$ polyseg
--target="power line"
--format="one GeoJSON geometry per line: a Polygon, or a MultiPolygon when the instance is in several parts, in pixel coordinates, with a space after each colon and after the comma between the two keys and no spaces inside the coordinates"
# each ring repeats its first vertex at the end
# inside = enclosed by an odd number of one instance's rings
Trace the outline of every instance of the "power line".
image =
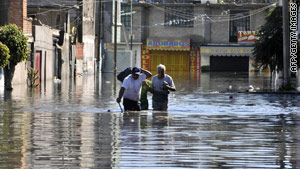
{"type": "MultiPolygon", "coordinates": [[[[219,19],[215,20],[210,17],[206,14],[200,14],[192,19],[191,20],[195,21],[200,18],[201,18],[202,21],[204,19],[202,18],[209,19],[204,21],[206,22],[210,22],[215,23],[220,22],[231,21],[238,20],[243,18],[250,17],[257,14],[262,12],[274,6],[274,4],[272,4],[265,7],[258,9],[254,10],[250,10],[250,15],[246,15],[238,17],[231,18],[230,15],[228,18],[224,19],[219,19]]],[[[166,22],[162,23],[158,23],[150,26],[151,25],[147,26],[137,25],[132,25],[135,27],[146,27],[163,26],[170,26],[166,24],[166,22]]],[[[223,16],[221,15],[214,15],[217,16],[223,16]]],[[[196,25],[200,25],[198,24],[194,24],[194,26],[196,25]]],[[[244,13],[247,14],[249,13],[249,12],[244,13]]]]}

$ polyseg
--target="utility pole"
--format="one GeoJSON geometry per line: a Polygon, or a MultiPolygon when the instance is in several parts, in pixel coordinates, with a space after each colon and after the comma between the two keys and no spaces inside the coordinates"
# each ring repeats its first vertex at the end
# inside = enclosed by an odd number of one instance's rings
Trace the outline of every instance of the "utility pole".
{"type": "Polygon", "coordinates": [[[102,32],[101,28],[102,30],[102,0],[100,0],[99,3],[98,9],[98,13],[99,23],[98,30],[97,35],[98,33],[97,40],[97,50],[96,48],[97,54],[97,74],[101,71],[100,68],[101,70],[101,65],[100,65],[102,57],[101,59],[101,54],[100,50],[101,51],[100,47],[101,47],[102,32]]]}
{"type": "Polygon", "coordinates": [[[117,23],[118,25],[117,20],[117,7],[118,3],[117,5],[118,0],[115,0],[114,17],[114,90],[116,87],[116,76],[117,70],[116,66],[117,50],[117,23]]]}
{"type": "Polygon", "coordinates": [[[283,84],[285,85],[289,79],[290,77],[290,72],[289,74],[290,67],[289,60],[290,62],[289,51],[290,44],[289,37],[289,29],[288,6],[288,0],[282,0],[282,9],[283,27],[283,69],[284,79],[283,84]]]}
{"type": "Polygon", "coordinates": [[[133,6],[132,1],[134,0],[131,0],[131,35],[130,33],[131,37],[131,40],[130,38],[131,42],[131,47],[130,48],[132,54],[132,48],[133,34],[132,28],[133,26],[133,6]]]}

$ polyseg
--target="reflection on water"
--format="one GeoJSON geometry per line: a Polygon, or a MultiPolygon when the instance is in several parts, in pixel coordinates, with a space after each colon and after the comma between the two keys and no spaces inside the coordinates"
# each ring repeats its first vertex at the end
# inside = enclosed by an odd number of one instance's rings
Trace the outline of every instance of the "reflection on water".
{"type": "MultiPolygon", "coordinates": [[[[102,74],[98,77],[77,77],[76,81],[63,81],[61,85],[50,82],[35,91],[24,90],[24,86],[16,86],[12,92],[0,92],[0,168],[126,168],[130,169],[135,168],[300,168],[300,129],[299,102],[300,96],[296,95],[257,94],[237,93],[245,90],[249,84],[261,90],[266,90],[270,89],[269,79],[260,75],[209,73],[204,73],[197,75],[181,72],[170,72],[178,91],[170,95],[169,112],[148,111],[121,113],[115,98],[120,87],[119,81],[115,89],[112,74],[102,74]],[[231,85],[231,91],[227,88],[231,85]]],[[[151,97],[149,93],[149,101],[151,106],[151,97]]]]}

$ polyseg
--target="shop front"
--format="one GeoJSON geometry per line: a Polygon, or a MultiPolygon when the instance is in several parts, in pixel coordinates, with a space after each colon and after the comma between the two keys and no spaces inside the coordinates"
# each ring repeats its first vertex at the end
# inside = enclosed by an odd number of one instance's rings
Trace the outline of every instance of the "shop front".
{"type": "Polygon", "coordinates": [[[162,64],[166,66],[168,71],[189,71],[190,69],[190,40],[173,40],[149,39],[148,38],[147,43],[144,47],[143,45],[142,54],[142,64],[141,62],[142,67],[151,71],[156,71],[156,69],[157,65],[162,64]]]}
{"type": "Polygon", "coordinates": [[[252,71],[252,69],[256,69],[253,67],[256,65],[252,65],[254,58],[252,53],[253,47],[230,46],[223,47],[217,46],[201,46],[201,50],[200,50],[202,58],[202,62],[201,67],[209,67],[210,72],[211,71],[224,71],[245,72],[252,71]]]}

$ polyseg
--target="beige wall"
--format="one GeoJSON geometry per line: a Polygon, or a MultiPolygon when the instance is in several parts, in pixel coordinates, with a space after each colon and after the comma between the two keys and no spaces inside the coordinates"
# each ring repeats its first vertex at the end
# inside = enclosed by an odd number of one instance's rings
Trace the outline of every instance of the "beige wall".
{"type": "Polygon", "coordinates": [[[23,84],[21,85],[26,84],[27,76],[27,68],[25,60],[24,62],[21,62],[16,65],[15,70],[14,76],[12,82],[13,86],[19,85],[21,84],[23,84]]]}

